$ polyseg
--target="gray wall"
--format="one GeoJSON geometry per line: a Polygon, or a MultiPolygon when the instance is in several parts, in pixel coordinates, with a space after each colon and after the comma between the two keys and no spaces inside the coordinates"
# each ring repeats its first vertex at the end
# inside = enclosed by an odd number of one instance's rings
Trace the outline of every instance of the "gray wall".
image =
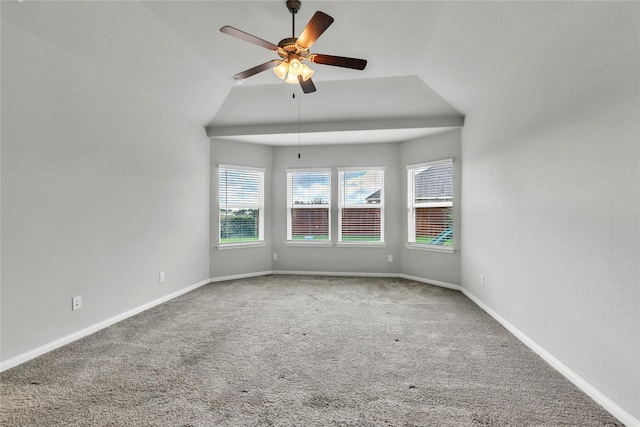
{"type": "MultiPolygon", "coordinates": [[[[461,219],[461,177],[463,165],[461,159],[461,133],[459,129],[413,141],[402,143],[400,157],[403,177],[400,193],[405,195],[407,191],[406,173],[405,165],[419,163],[448,158],[453,158],[454,188],[454,246],[455,250],[454,254],[411,249],[407,249],[403,244],[401,251],[401,272],[409,276],[455,285],[461,285],[461,250],[462,246],[461,219]]],[[[407,219],[406,210],[403,209],[401,215],[401,227],[403,235],[403,243],[407,242],[407,219]]],[[[406,208],[406,199],[403,199],[403,208],[406,208]]]]}
{"type": "MultiPolygon", "coordinates": [[[[454,169],[457,195],[455,201],[455,227],[460,227],[460,131],[456,130],[403,143],[375,144],[358,144],[334,146],[303,146],[300,160],[297,147],[269,147],[219,139],[212,139],[211,160],[211,241],[210,272],[212,278],[220,278],[256,274],[267,271],[375,274],[406,274],[427,280],[434,280],[455,285],[460,285],[460,251],[450,254],[405,249],[406,237],[406,164],[455,157],[454,169]],[[286,168],[332,168],[332,232],[334,243],[337,237],[337,167],[384,166],[386,199],[385,212],[385,247],[306,247],[286,245],[286,168]],[[217,165],[221,163],[266,168],[265,182],[266,216],[266,246],[221,250],[216,248],[219,230],[218,222],[217,165]],[[394,262],[388,263],[388,255],[392,255],[394,262]],[[272,260],[272,253],[277,253],[277,260],[272,260]]],[[[460,235],[456,233],[456,244],[459,248],[460,235]]]]}
{"type": "Polygon", "coordinates": [[[639,124],[640,112],[637,5],[627,12],[621,3],[609,16],[593,15],[595,22],[612,24],[610,31],[600,31],[597,38],[581,31],[574,40],[548,40],[562,56],[549,56],[543,46],[514,67],[510,77],[483,99],[483,107],[467,115],[462,135],[463,158],[462,207],[462,286],[627,412],[640,420],[640,134],[639,124]],[[485,287],[480,285],[480,274],[486,277],[485,287]]]}
{"type": "Polygon", "coordinates": [[[273,252],[278,254],[278,260],[273,262],[273,269],[283,271],[357,273],[399,273],[399,250],[401,239],[399,209],[404,200],[399,193],[400,181],[399,148],[398,144],[354,144],[347,146],[323,146],[303,147],[300,160],[297,156],[298,147],[275,147],[274,152],[273,168],[274,172],[273,191],[273,252]],[[312,247],[286,246],[286,208],[287,204],[286,189],[286,168],[332,168],[332,202],[331,227],[333,241],[337,241],[338,220],[337,215],[337,167],[350,167],[385,166],[385,233],[386,247],[368,247],[364,248],[342,247],[312,247]],[[390,263],[386,260],[389,254],[394,256],[394,262],[390,263]]]}
{"type": "Polygon", "coordinates": [[[1,195],[2,199],[1,320],[1,361],[49,343],[208,278],[209,214],[209,141],[201,125],[188,121],[169,109],[155,104],[140,93],[116,85],[100,67],[92,65],[4,21],[2,25],[2,140],[1,195]],[[82,295],[82,309],[71,311],[71,297],[82,295]],[[165,271],[166,281],[159,284],[159,271],[165,271]]]}
{"type": "Polygon", "coordinates": [[[272,148],[268,146],[257,145],[219,139],[211,139],[211,170],[210,247],[210,278],[217,278],[266,272],[271,271],[272,213],[272,184],[272,148]],[[265,246],[259,247],[249,247],[221,250],[217,248],[219,237],[219,219],[218,172],[217,168],[219,164],[265,168],[265,246]]]}

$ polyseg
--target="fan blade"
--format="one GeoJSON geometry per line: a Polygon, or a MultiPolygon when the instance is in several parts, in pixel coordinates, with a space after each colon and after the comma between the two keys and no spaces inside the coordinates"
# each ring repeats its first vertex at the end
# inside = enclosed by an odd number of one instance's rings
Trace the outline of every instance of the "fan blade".
{"type": "Polygon", "coordinates": [[[299,75],[298,78],[300,85],[302,89],[305,94],[311,93],[316,91],[316,88],[313,82],[310,78],[305,81],[302,77],[303,76],[299,75]]]}
{"type": "Polygon", "coordinates": [[[242,72],[234,75],[234,79],[240,80],[241,79],[245,79],[261,72],[275,67],[279,64],[279,60],[274,60],[267,62],[242,72]]]}
{"type": "Polygon", "coordinates": [[[367,64],[367,60],[354,58],[335,56],[331,55],[317,54],[313,54],[309,56],[309,60],[314,63],[335,66],[354,69],[360,70],[364,70],[367,64]]]}
{"type": "Polygon", "coordinates": [[[264,40],[245,32],[230,26],[223,26],[220,30],[221,32],[229,35],[260,46],[273,51],[277,51],[278,46],[274,44],[264,40]]]}
{"type": "Polygon", "coordinates": [[[319,37],[334,21],[332,17],[318,10],[311,19],[297,40],[297,44],[301,47],[306,48],[310,48],[319,37]]]}

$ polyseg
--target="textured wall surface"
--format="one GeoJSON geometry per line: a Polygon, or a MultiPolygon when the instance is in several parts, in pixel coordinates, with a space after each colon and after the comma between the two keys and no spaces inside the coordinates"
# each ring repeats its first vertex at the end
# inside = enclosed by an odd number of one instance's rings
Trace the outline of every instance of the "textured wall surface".
{"type": "Polygon", "coordinates": [[[446,253],[409,249],[403,246],[401,250],[401,273],[411,276],[457,285],[461,284],[460,270],[463,245],[461,225],[462,179],[463,165],[461,155],[461,133],[458,129],[444,133],[413,141],[409,141],[401,144],[401,165],[403,176],[400,192],[402,196],[401,229],[404,237],[403,244],[406,243],[407,226],[406,201],[406,165],[453,158],[453,194],[454,246],[456,253],[446,253]]]}
{"type": "Polygon", "coordinates": [[[638,420],[640,416],[640,156],[639,30],[637,24],[638,4],[599,4],[577,6],[573,14],[591,29],[585,33],[577,25],[572,38],[558,38],[554,29],[533,53],[514,64],[499,86],[482,98],[482,107],[468,113],[463,134],[462,286],[638,420]],[[482,287],[480,275],[486,278],[482,287]]]}
{"type": "Polygon", "coordinates": [[[271,270],[271,243],[272,237],[271,227],[272,215],[271,200],[272,196],[271,183],[273,174],[271,166],[272,160],[272,148],[268,146],[213,139],[211,143],[211,162],[210,167],[211,175],[210,186],[211,190],[210,225],[210,277],[215,278],[264,272],[271,270]],[[219,164],[260,168],[265,168],[265,180],[264,185],[265,195],[265,245],[260,247],[230,249],[218,250],[219,234],[219,219],[218,168],[219,164]]]}
{"type": "Polygon", "coordinates": [[[208,278],[209,194],[209,141],[202,126],[155,102],[141,91],[116,85],[109,74],[100,68],[4,21],[2,31],[2,361],[71,334],[208,278]],[[82,309],[71,311],[71,297],[82,295],[82,309]],[[159,283],[160,271],[165,272],[165,282],[159,283]]]}
{"type": "Polygon", "coordinates": [[[273,251],[278,253],[278,260],[273,262],[273,269],[279,271],[305,271],[371,273],[395,273],[399,271],[398,262],[391,263],[387,262],[387,254],[397,257],[400,243],[399,216],[398,211],[403,199],[398,193],[400,182],[398,154],[397,144],[355,144],[350,146],[326,146],[302,147],[301,159],[297,157],[297,147],[274,147],[273,169],[274,173],[272,206],[273,210],[273,251]],[[338,220],[337,167],[385,167],[385,233],[386,247],[335,247],[337,240],[338,220]],[[286,172],[287,168],[332,168],[332,184],[331,231],[334,243],[333,247],[305,247],[285,245],[287,221],[286,172]]]}

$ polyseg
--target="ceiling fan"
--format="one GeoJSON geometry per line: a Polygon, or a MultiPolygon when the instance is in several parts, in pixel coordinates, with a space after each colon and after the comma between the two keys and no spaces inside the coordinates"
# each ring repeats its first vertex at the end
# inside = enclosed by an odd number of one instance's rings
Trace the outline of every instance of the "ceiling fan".
{"type": "Polygon", "coordinates": [[[307,61],[317,64],[321,64],[353,69],[362,70],[366,67],[367,60],[321,54],[309,53],[310,48],[324,31],[333,23],[334,19],[330,16],[320,11],[315,13],[299,37],[295,39],[295,15],[301,7],[301,1],[287,0],[286,5],[292,16],[292,37],[281,40],[277,45],[230,26],[225,26],[220,29],[221,32],[276,52],[282,59],[269,61],[234,75],[234,79],[241,80],[252,76],[268,69],[274,69],[274,73],[281,79],[292,84],[300,84],[304,93],[311,93],[317,91],[311,78],[314,71],[303,62],[307,61]]]}

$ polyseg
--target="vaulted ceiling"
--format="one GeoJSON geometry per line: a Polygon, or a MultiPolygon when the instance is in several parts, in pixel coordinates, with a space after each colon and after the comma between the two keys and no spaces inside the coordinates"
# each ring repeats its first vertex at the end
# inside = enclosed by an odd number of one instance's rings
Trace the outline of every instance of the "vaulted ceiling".
{"type": "MultiPolygon", "coordinates": [[[[291,17],[284,0],[260,1],[41,2],[32,0],[2,2],[3,25],[12,25],[80,59],[106,79],[117,82],[122,90],[163,104],[207,127],[208,135],[274,145],[296,143],[299,131],[305,144],[379,142],[403,140],[462,126],[464,117],[488,99],[497,85],[519,85],[518,76],[512,71],[525,62],[548,73],[553,71],[554,63],[571,49],[579,52],[588,28],[594,38],[600,30],[610,31],[610,23],[598,21],[598,5],[577,8],[572,2],[306,1],[296,17],[297,36],[317,9],[329,14],[336,20],[311,48],[312,52],[368,59],[364,72],[312,63],[317,92],[303,95],[298,86],[285,84],[269,70],[252,77],[237,85],[232,75],[277,57],[274,52],[221,33],[219,28],[228,24],[276,44],[282,39],[291,36],[291,17]]],[[[582,61],[589,60],[586,55],[575,56],[582,61]]]]}

